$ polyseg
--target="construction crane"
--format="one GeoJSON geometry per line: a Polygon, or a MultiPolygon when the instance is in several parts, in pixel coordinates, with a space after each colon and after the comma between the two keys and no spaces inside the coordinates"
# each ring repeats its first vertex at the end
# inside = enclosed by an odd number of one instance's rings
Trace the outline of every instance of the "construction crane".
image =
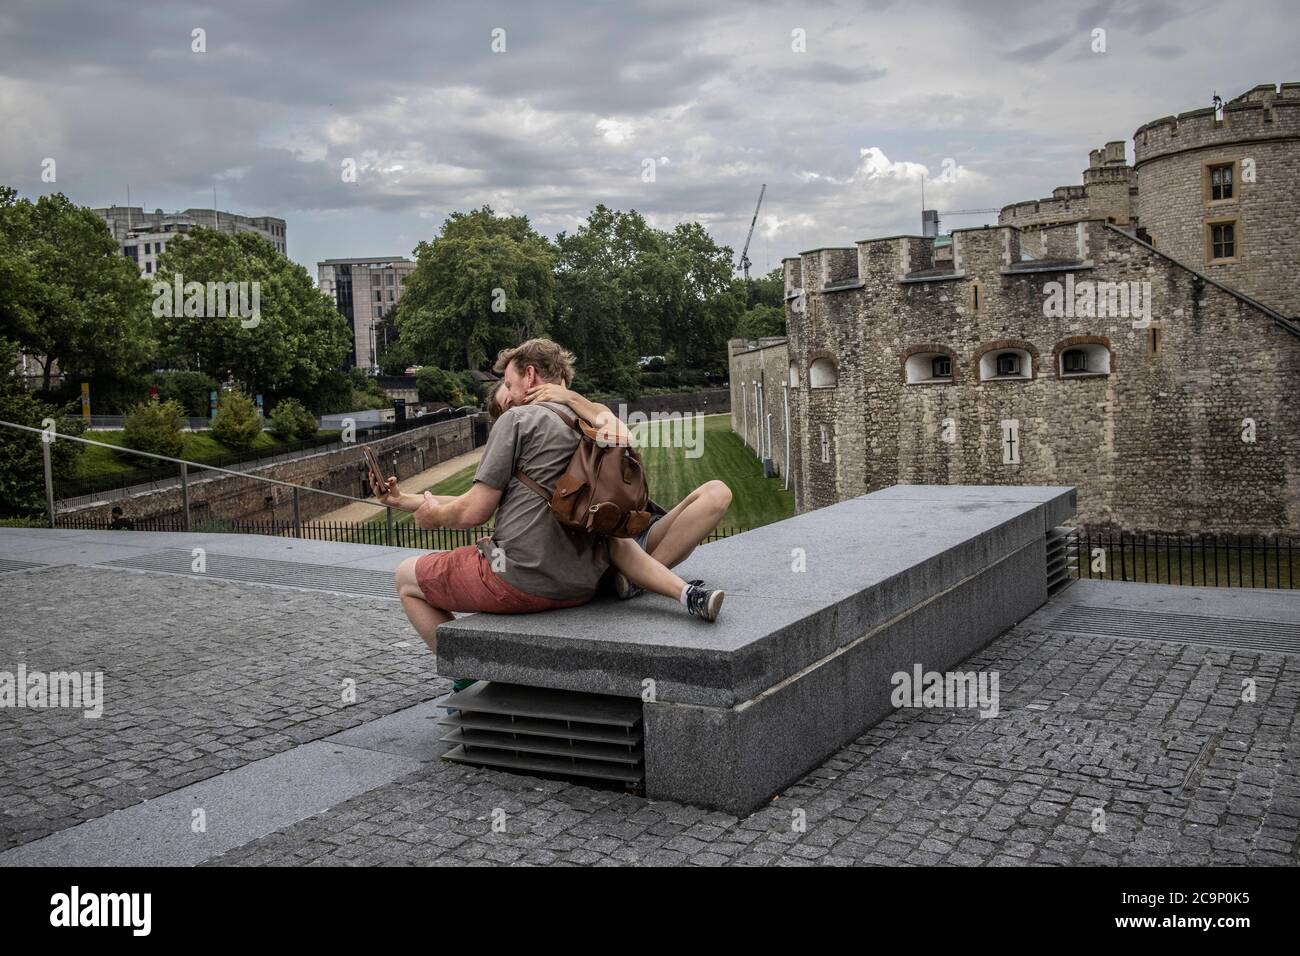
{"type": "Polygon", "coordinates": [[[748,288],[750,281],[749,271],[751,262],[747,254],[749,249],[755,227],[757,218],[765,192],[766,184],[762,184],[761,190],[741,256],[740,263],[746,283],[748,288]]]}

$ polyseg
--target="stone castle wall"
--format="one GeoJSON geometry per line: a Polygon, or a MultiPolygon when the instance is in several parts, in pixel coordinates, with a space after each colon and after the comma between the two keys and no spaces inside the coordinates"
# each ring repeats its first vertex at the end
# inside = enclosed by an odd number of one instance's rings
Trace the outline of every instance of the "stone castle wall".
{"type": "Polygon", "coordinates": [[[1134,135],[1138,181],[1138,219],[1158,249],[1287,315],[1300,316],[1300,291],[1293,275],[1300,258],[1300,235],[1295,227],[1300,218],[1300,83],[1258,87],[1226,105],[1220,121],[1211,107],[1159,119],[1140,127],[1134,135]],[[1236,255],[1231,261],[1211,261],[1207,234],[1209,223],[1235,221],[1236,255]],[[1206,191],[1207,164],[1233,163],[1233,198],[1229,201],[1213,201],[1206,191]]]}
{"type": "MultiPolygon", "coordinates": [[[[903,281],[933,266],[931,240],[901,237],[858,243],[858,283],[831,290],[794,284],[802,276],[826,276],[834,250],[818,250],[786,262],[787,295],[804,294],[787,302],[788,345],[732,353],[733,388],[761,373],[776,382],[781,363],[793,360],[800,383],[790,388],[794,459],[792,481],[801,512],[897,483],[1069,484],[1078,486],[1080,524],[1127,531],[1257,533],[1300,531],[1300,424],[1293,413],[1294,385],[1300,372],[1300,340],[1279,326],[1273,317],[1100,221],[1044,228],[1025,240],[1077,263],[1067,271],[1073,282],[1150,282],[1153,330],[1134,327],[1135,315],[1052,317],[1043,314],[1048,282],[1066,283],[1067,270],[1026,272],[1020,258],[1021,231],[1008,227],[954,232],[955,273],[903,281]],[[1013,347],[1032,358],[1031,378],[1024,381],[982,380],[979,361],[985,353],[1013,347]],[[1060,353],[1081,344],[1105,348],[1110,374],[1074,377],[1061,374],[1060,353]],[[951,356],[953,381],[905,384],[906,358],[924,352],[951,356]],[[1019,464],[1004,463],[1002,421],[1018,422],[1019,464]],[[818,358],[832,362],[837,376],[833,387],[811,387],[809,368],[818,358]],[[1255,443],[1242,441],[1244,420],[1254,421],[1255,443]]],[[[781,413],[781,391],[765,389],[767,412],[781,413]]],[[[738,392],[733,391],[733,424],[740,431],[738,392]]]]}

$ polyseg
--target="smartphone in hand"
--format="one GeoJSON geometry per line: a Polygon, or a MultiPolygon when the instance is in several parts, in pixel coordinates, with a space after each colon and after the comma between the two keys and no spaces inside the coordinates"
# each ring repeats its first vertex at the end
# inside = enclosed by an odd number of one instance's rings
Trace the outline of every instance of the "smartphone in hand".
{"type": "Polygon", "coordinates": [[[361,445],[361,451],[369,470],[372,485],[376,496],[381,496],[387,492],[387,482],[381,471],[378,461],[372,449],[367,445],[361,445]]]}

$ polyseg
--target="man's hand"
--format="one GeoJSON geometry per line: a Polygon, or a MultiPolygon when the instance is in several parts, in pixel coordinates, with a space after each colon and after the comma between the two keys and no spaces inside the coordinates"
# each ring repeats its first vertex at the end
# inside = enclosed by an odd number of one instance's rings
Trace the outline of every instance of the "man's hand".
{"type": "Polygon", "coordinates": [[[423,494],[424,501],[413,514],[413,520],[417,527],[424,530],[434,530],[444,525],[439,515],[439,506],[434,496],[426,490],[423,494]]]}
{"type": "Polygon", "coordinates": [[[390,476],[386,481],[385,485],[381,486],[376,483],[374,475],[368,472],[369,483],[377,501],[387,506],[401,507],[403,499],[403,494],[398,488],[398,479],[394,476],[390,476]]]}
{"type": "Polygon", "coordinates": [[[531,389],[526,393],[525,401],[530,404],[541,402],[550,402],[569,406],[576,395],[562,385],[551,383],[544,383],[531,389]]]}

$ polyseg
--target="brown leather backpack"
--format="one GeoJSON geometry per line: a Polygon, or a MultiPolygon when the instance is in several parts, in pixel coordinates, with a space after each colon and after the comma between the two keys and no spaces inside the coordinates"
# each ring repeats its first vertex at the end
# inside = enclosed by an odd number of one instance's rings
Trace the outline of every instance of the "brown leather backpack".
{"type": "Polygon", "coordinates": [[[551,511],[557,520],[569,530],[616,537],[636,537],[649,525],[651,518],[648,489],[640,454],[631,445],[603,444],[597,441],[596,432],[590,425],[549,405],[544,405],[580,434],[579,443],[565,471],[557,480],[553,494],[518,468],[513,475],[548,502],[551,511]]]}

